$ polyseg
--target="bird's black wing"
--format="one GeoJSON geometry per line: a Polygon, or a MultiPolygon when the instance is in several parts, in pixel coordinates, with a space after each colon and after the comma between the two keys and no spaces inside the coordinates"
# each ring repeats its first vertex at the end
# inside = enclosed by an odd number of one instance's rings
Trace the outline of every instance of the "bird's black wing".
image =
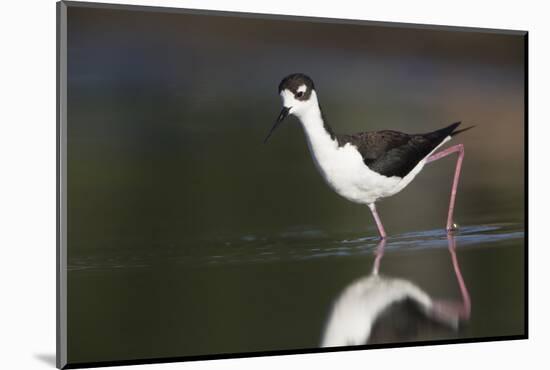
{"type": "Polygon", "coordinates": [[[449,126],[439,130],[424,134],[409,134],[388,130],[372,132],[365,132],[352,135],[339,135],[338,138],[340,145],[344,145],[348,143],[355,146],[362,156],[365,164],[372,170],[383,175],[388,177],[397,176],[403,178],[424,158],[431,152],[448,136],[452,135],[454,130],[460,125],[460,121],[449,126]]]}

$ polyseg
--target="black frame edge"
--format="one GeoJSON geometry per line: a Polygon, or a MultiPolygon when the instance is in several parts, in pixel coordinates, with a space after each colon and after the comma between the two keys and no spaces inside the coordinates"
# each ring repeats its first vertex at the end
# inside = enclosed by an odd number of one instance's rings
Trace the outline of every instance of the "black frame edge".
{"type": "Polygon", "coordinates": [[[524,100],[523,111],[524,115],[523,124],[524,129],[523,138],[524,166],[523,169],[525,178],[524,179],[524,212],[525,216],[524,223],[524,257],[525,285],[524,289],[525,313],[524,311],[525,319],[524,327],[525,333],[525,337],[529,339],[529,32],[526,31],[524,37],[524,75],[523,88],[525,89],[524,94],[524,100]]]}

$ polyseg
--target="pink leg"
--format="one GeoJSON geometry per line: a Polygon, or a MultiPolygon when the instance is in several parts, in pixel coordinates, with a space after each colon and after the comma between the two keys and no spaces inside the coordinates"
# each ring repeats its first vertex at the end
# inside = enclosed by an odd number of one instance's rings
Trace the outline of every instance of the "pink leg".
{"type": "Polygon", "coordinates": [[[376,210],[375,204],[373,203],[369,204],[369,206],[372,213],[378,228],[381,239],[385,239],[386,238],[386,234],[381,221],[376,210]]]}
{"type": "Polygon", "coordinates": [[[455,250],[456,248],[456,241],[453,235],[448,235],[449,249],[455,274],[460,290],[462,298],[462,302],[442,300],[434,300],[433,313],[438,316],[444,318],[457,318],[463,320],[469,320],[471,313],[471,299],[462,275],[460,269],[455,250]]]}
{"type": "Polygon", "coordinates": [[[376,255],[375,260],[373,265],[372,274],[374,275],[378,275],[379,271],[380,262],[382,258],[384,253],[384,249],[386,245],[386,239],[384,238],[382,239],[381,239],[377,247],[375,254],[376,255]]]}
{"type": "Polygon", "coordinates": [[[446,228],[447,232],[450,232],[454,230],[453,221],[453,215],[455,203],[457,188],[461,170],[464,154],[464,148],[463,144],[458,144],[456,145],[441,151],[427,158],[426,163],[432,162],[447,156],[455,152],[458,152],[458,157],[455,170],[453,183],[452,187],[447,221],[446,228]]]}
{"type": "Polygon", "coordinates": [[[462,297],[463,302],[463,306],[460,312],[460,317],[467,319],[470,317],[471,307],[471,301],[470,296],[461,273],[455,250],[456,250],[456,241],[454,236],[448,236],[449,250],[451,254],[452,261],[455,273],[460,289],[462,297]]]}

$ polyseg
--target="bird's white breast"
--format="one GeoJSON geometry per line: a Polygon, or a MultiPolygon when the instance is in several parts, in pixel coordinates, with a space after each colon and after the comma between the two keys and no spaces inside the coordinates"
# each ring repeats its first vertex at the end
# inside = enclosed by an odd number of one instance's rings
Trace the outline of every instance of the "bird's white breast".
{"type": "MultiPolygon", "coordinates": [[[[299,116],[305,131],[309,148],[315,163],[318,169],[325,180],[338,194],[353,202],[364,204],[374,203],[378,199],[396,194],[412,181],[424,166],[426,159],[431,153],[422,160],[418,164],[412,171],[403,178],[395,176],[387,177],[369,169],[365,164],[361,155],[355,146],[348,143],[343,146],[339,146],[337,140],[332,138],[324,127],[320,111],[311,110],[299,116]]],[[[441,145],[451,138],[447,137],[440,145],[441,145]]]]}
{"type": "Polygon", "coordinates": [[[340,195],[353,202],[365,204],[373,203],[379,198],[393,194],[392,190],[397,187],[402,178],[395,177],[386,177],[371,170],[364,164],[362,156],[354,146],[349,144],[339,146],[337,140],[330,137],[323,125],[321,114],[313,110],[299,117],[301,121],[305,131],[309,148],[316,166],[327,183],[332,188],[340,195]]]}
{"type": "Polygon", "coordinates": [[[355,146],[349,144],[339,147],[335,139],[331,144],[316,143],[316,138],[308,141],[314,162],[325,180],[336,192],[345,198],[357,203],[368,204],[376,202],[380,198],[388,197],[401,191],[418,175],[426,163],[427,158],[450,138],[449,136],[429,154],[424,158],[403,178],[395,176],[389,177],[380,174],[372,170],[363,162],[363,158],[355,146]]]}
{"type": "Polygon", "coordinates": [[[401,179],[397,177],[387,177],[379,174],[371,170],[364,164],[362,156],[354,146],[347,144],[341,147],[335,142],[330,145],[317,145],[311,142],[309,146],[315,163],[326,182],[340,195],[354,202],[366,204],[372,203],[379,198],[391,195],[392,191],[399,183],[401,179]]]}

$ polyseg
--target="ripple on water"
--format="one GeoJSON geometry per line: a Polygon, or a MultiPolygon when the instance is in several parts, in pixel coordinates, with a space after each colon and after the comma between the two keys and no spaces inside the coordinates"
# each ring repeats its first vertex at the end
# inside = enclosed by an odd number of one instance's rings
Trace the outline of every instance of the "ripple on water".
{"type": "MultiPolygon", "coordinates": [[[[378,238],[374,236],[349,238],[349,235],[328,233],[314,228],[303,228],[284,231],[271,235],[262,235],[250,234],[228,239],[219,238],[208,240],[194,241],[179,245],[172,240],[168,243],[155,245],[153,251],[146,246],[113,247],[107,251],[90,250],[88,254],[69,258],[68,271],[83,271],[113,269],[144,268],[173,265],[194,266],[259,263],[282,261],[296,261],[322,258],[365,255],[374,253],[379,242],[378,238]]],[[[456,244],[461,247],[470,246],[499,246],[498,242],[524,238],[523,225],[507,223],[464,226],[456,235],[456,244]]],[[[389,238],[384,252],[423,250],[433,248],[448,248],[447,234],[441,229],[402,233],[389,238]]]]}

